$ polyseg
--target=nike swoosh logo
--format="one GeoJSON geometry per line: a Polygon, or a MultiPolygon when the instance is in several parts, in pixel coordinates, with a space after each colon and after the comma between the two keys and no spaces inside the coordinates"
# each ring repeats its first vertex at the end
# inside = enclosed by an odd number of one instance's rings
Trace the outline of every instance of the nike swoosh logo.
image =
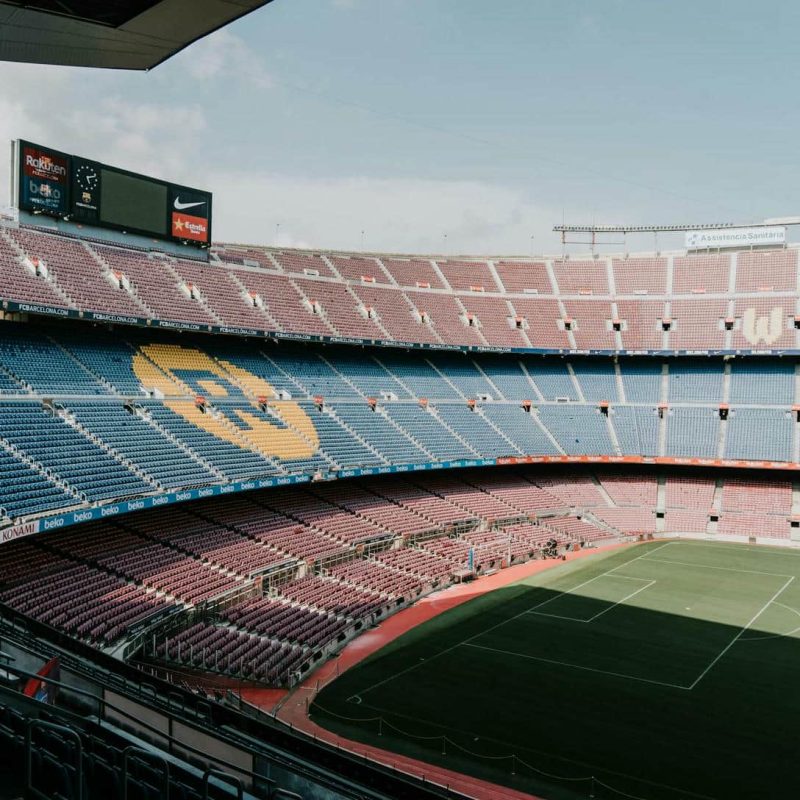
{"type": "Polygon", "coordinates": [[[207,204],[205,202],[205,201],[185,203],[181,202],[179,197],[174,200],[174,208],[177,210],[183,210],[207,204]]]}

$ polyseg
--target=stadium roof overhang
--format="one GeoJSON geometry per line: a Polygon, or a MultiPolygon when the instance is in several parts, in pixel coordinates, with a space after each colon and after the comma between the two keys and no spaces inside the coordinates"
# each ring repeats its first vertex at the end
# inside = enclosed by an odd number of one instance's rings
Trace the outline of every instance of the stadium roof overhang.
{"type": "Polygon", "coordinates": [[[246,14],[267,4],[272,0],[114,0],[0,0],[0,60],[77,66],[144,70],[152,68],[190,44],[246,14]]]}

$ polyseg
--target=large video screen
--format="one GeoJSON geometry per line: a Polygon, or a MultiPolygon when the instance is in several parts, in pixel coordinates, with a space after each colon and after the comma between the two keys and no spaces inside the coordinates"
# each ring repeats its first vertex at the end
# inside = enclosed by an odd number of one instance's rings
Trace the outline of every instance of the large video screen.
{"type": "Polygon", "coordinates": [[[164,212],[167,202],[168,189],[167,185],[147,179],[104,168],[101,172],[100,187],[100,222],[117,226],[128,226],[160,236],[165,236],[167,232],[167,220],[164,212]]]}
{"type": "Polygon", "coordinates": [[[18,205],[23,210],[70,220],[89,226],[99,226],[204,247],[211,243],[212,194],[208,192],[174,184],[158,179],[130,172],[20,140],[17,144],[18,154],[18,205]]]}

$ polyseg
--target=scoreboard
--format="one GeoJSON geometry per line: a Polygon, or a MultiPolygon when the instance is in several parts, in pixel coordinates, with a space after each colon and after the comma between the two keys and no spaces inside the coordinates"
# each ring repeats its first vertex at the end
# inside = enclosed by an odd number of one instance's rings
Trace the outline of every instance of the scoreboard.
{"type": "Polygon", "coordinates": [[[20,209],[70,220],[82,224],[107,228],[205,247],[211,243],[212,196],[210,192],[183,186],[131,172],[21,140],[16,143],[18,174],[18,205],[20,209]]]}

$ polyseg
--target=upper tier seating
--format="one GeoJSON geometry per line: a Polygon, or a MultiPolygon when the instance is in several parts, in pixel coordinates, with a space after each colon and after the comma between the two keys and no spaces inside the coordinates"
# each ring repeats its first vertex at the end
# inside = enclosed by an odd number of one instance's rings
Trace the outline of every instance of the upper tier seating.
{"type": "Polygon", "coordinates": [[[500,289],[491,272],[487,263],[483,261],[477,261],[437,260],[436,264],[453,290],[474,290],[490,292],[500,291],[500,289]]]}
{"type": "Polygon", "coordinates": [[[742,292],[765,291],[784,291],[795,292],[798,284],[798,263],[797,252],[793,250],[776,250],[778,251],[754,252],[743,251],[737,254],[736,271],[736,290],[742,292]]]}
{"type": "Polygon", "coordinates": [[[548,295],[553,293],[553,288],[547,270],[547,265],[542,262],[531,262],[497,261],[494,266],[506,292],[523,294],[532,293],[548,295]]]}
{"type": "Polygon", "coordinates": [[[684,257],[678,257],[674,258],[672,294],[677,295],[688,295],[694,293],[706,293],[711,294],[727,292],[729,288],[731,259],[729,255],[707,255],[688,255],[684,257]]]}
{"type": "Polygon", "coordinates": [[[560,292],[564,295],[594,294],[599,295],[608,295],[609,291],[607,266],[605,261],[576,261],[568,260],[554,262],[553,269],[560,292]]]}
{"type": "Polygon", "coordinates": [[[665,295],[667,286],[667,258],[633,258],[613,259],[612,266],[616,293],[621,295],[642,294],[665,295]]]}
{"type": "Polygon", "coordinates": [[[328,259],[338,274],[346,280],[353,281],[378,281],[382,283],[386,282],[386,277],[377,259],[371,257],[353,256],[342,256],[332,255],[328,259]]]}
{"type": "Polygon", "coordinates": [[[429,260],[420,258],[401,259],[385,257],[380,260],[387,271],[398,285],[404,287],[419,287],[423,286],[434,289],[442,289],[446,288],[443,282],[429,260]]]}
{"type": "Polygon", "coordinates": [[[44,265],[50,279],[54,281],[77,308],[126,316],[146,317],[146,308],[120,286],[120,281],[114,279],[113,271],[87,247],[76,241],[59,237],[45,236],[21,229],[8,231],[8,236],[24,254],[29,261],[36,260],[44,265]]]}
{"type": "Polygon", "coordinates": [[[562,349],[665,349],[780,348],[795,346],[794,314],[798,289],[796,248],[718,255],[600,257],[589,260],[463,260],[337,255],[219,245],[208,264],[9,226],[0,230],[0,279],[2,299],[127,318],[148,318],[200,327],[213,326],[250,330],[453,345],[562,349]],[[733,316],[728,330],[729,300],[733,300],[733,316]]]}
{"type": "Polygon", "coordinates": [[[376,314],[382,331],[386,331],[390,339],[402,342],[417,342],[436,344],[442,341],[429,323],[423,321],[421,317],[404,294],[394,289],[370,284],[350,286],[351,291],[355,294],[360,302],[362,314],[376,314]]]}
{"type": "Polygon", "coordinates": [[[26,258],[14,239],[0,229],[0,279],[1,295],[3,299],[12,299],[57,308],[74,308],[74,304],[63,292],[59,292],[53,280],[48,277],[46,270],[26,258]]]}
{"type": "Polygon", "coordinates": [[[140,300],[154,318],[206,325],[221,325],[221,318],[208,308],[202,295],[194,291],[173,267],[174,260],[166,258],[144,257],[140,254],[103,246],[96,246],[94,250],[113,272],[118,273],[130,282],[140,300]]]}

